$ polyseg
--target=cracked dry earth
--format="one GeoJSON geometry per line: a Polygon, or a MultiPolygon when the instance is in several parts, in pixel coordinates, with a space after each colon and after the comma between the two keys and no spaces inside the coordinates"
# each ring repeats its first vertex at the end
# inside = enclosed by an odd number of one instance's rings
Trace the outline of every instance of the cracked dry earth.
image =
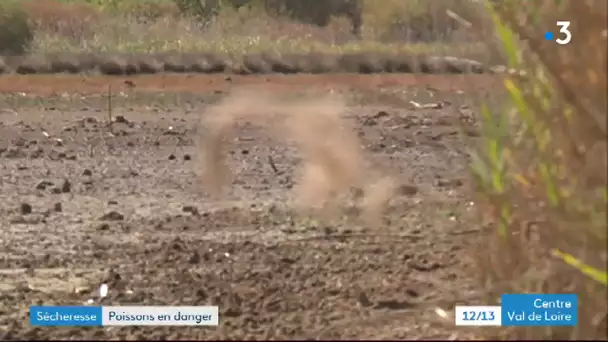
{"type": "Polygon", "coordinates": [[[475,287],[465,249],[471,238],[471,202],[467,197],[467,148],[459,135],[460,124],[473,125],[458,109],[469,95],[438,89],[433,99],[449,100],[443,108],[414,109],[406,105],[408,101],[431,102],[428,92],[412,84],[390,89],[391,99],[375,90],[353,92],[345,117],[354,123],[363,148],[378,167],[398,176],[400,185],[382,221],[372,226],[347,215],[327,222],[297,211],[289,205],[289,195],[300,159],[293,146],[278,144],[262,131],[243,123],[227,154],[235,176],[229,195],[217,200],[208,196],[196,175],[201,113],[217,99],[203,94],[187,95],[188,106],[157,99],[158,94],[139,95],[141,103],[124,99],[114,104],[113,136],[108,135],[106,103],[101,99],[55,100],[59,107],[40,99],[0,112],[0,335],[2,339],[316,339],[360,338],[423,339],[472,338],[470,331],[458,330],[434,311],[438,306],[449,312],[457,302],[470,303],[475,287]],[[152,327],[42,328],[29,326],[28,306],[99,304],[98,288],[104,282],[110,288],[101,305],[219,305],[220,327],[152,327]],[[278,172],[268,163],[270,155],[278,172]]]}

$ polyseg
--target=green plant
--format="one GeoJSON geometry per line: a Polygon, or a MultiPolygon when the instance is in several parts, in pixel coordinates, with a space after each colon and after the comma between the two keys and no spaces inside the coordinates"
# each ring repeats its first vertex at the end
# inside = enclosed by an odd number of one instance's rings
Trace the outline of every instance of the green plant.
{"type": "Polygon", "coordinates": [[[245,7],[262,10],[271,16],[278,17],[282,16],[323,27],[328,25],[333,16],[347,16],[352,22],[353,28],[353,32],[358,35],[362,24],[361,20],[363,7],[362,8],[363,0],[329,0],[319,1],[311,5],[311,1],[301,0],[174,0],[181,13],[196,18],[201,21],[206,22],[210,19],[216,16],[224,9],[237,9],[245,7]]]}
{"type": "Polygon", "coordinates": [[[181,13],[189,17],[193,17],[203,22],[205,22],[219,14],[222,8],[228,7],[237,9],[248,4],[253,0],[173,0],[175,4],[181,13]]]}
{"type": "Polygon", "coordinates": [[[487,106],[482,109],[482,146],[476,155],[473,170],[479,185],[480,203],[489,215],[497,233],[491,233],[484,250],[479,252],[483,284],[489,286],[490,296],[495,298],[501,293],[577,293],[580,301],[579,324],[577,328],[529,329],[504,330],[508,337],[546,339],[607,339],[607,300],[608,276],[606,272],[607,248],[607,157],[606,53],[605,49],[607,20],[604,2],[575,0],[526,2],[508,0],[488,5],[510,67],[525,71],[506,78],[504,84],[509,96],[504,111],[492,110],[487,106]],[[549,27],[558,33],[557,20],[570,19],[571,41],[565,45],[545,41],[542,34],[549,27]]]}
{"type": "Polygon", "coordinates": [[[429,1],[427,0],[410,0],[406,1],[396,0],[385,0],[381,2],[372,0],[364,0],[364,22],[366,26],[371,26],[383,33],[380,35],[389,37],[398,35],[407,37],[407,41],[436,41],[450,36],[459,26],[457,22],[446,14],[448,10],[456,10],[461,6],[458,0],[429,1]]]}
{"type": "Polygon", "coordinates": [[[24,54],[27,50],[34,37],[34,34],[28,21],[28,17],[17,2],[13,1],[2,1],[0,4],[0,54],[5,55],[19,55],[24,54]]]}
{"type": "Polygon", "coordinates": [[[359,36],[362,24],[363,4],[363,0],[325,0],[314,5],[310,6],[310,1],[302,0],[293,0],[267,1],[267,8],[276,8],[280,9],[279,13],[282,13],[294,19],[323,27],[327,26],[333,16],[344,16],[351,20],[352,24],[352,32],[359,36]]]}

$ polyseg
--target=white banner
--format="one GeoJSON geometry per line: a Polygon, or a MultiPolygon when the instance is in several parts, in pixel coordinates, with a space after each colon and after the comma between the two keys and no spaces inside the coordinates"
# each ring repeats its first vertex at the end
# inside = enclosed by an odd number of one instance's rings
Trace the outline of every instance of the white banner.
{"type": "Polygon", "coordinates": [[[219,323],[219,310],[217,306],[102,306],[102,326],[217,326],[219,323]]]}

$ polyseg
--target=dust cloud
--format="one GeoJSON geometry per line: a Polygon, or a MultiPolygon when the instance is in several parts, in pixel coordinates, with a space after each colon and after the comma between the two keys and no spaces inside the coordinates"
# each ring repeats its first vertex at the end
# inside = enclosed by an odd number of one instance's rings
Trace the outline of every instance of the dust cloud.
{"type": "Polygon", "coordinates": [[[258,89],[243,88],[232,92],[214,106],[204,115],[202,124],[203,130],[200,143],[201,157],[198,171],[206,191],[215,196],[221,196],[225,187],[231,184],[232,175],[226,161],[226,145],[239,134],[235,124],[246,122],[265,129],[275,140],[285,143],[296,143],[302,158],[302,170],[294,188],[294,198],[298,207],[304,210],[321,210],[324,215],[337,214],[347,198],[356,189],[360,194],[358,201],[360,215],[366,220],[376,223],[383,211],[387,206],[395,188],[392,177],[378,177],[378,170],[372,170],[365,159],[361,142],[352,124],[343,117],[347,108],[344,100],[336,95],[312,93],[303,94],[296,99],[286,99],[284,94],[275,94],[258,89]]]}

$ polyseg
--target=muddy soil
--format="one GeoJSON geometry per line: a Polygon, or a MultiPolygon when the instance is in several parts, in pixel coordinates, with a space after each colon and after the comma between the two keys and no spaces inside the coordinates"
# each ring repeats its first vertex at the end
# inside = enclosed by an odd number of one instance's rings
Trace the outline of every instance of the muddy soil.
{"type": "MultiPolygon", "coordinates": [[[[474,304],[477,295],[466,250],[475,234],[467,174],[468,148],[459,134],[462,128],[476,125],[470,109],[474,94],[453,87],[430,90],[405,80],[392,86],[391,100],[372,87],[365,92],[353,86],[345,119],[353,123],[369,162],[399,179],[398,189],[381,221],[371,226],[350,212],[329,221],[294,209],[289,198],[302,159],[294,147],[272,140],[265,131],[243,123],[227,154],[234,177],[229,194],[219,199],[209,196],[197,175],[201,115],[218,99],[207,97],[194,85],[187,106],[163,102],[154,94],[140,95],[141,102],[117,101],[112,111],[114,122],[109,127],[105,100],[83,96],[57,107],[62,99],[6,100],[14,105],[0,111],[0,336],[4,339],[332,339],[344,338],[435,339],[475,337],[474,332],[456,329],[451,319],[437,314],[437,307],[450,312],[456,303],[474,304]],[[28,309],[29,305],[218,305],[220,310],[220,327],[154,327],[42,328],[29,326],[28,309]],[[409,101],[442,103],[434,108],[415,108],[409,101]],[[104,283],[110,287],[108,296],[100,300],[97,289],[104,283]]],[[[36,82],[30,82],[28,90],[36,94],[36,82]]],[[[77,85],[61,91],[82,92],[77,85]]],[[[296,85],[298,75],[288,80],[296,85]]]]}

